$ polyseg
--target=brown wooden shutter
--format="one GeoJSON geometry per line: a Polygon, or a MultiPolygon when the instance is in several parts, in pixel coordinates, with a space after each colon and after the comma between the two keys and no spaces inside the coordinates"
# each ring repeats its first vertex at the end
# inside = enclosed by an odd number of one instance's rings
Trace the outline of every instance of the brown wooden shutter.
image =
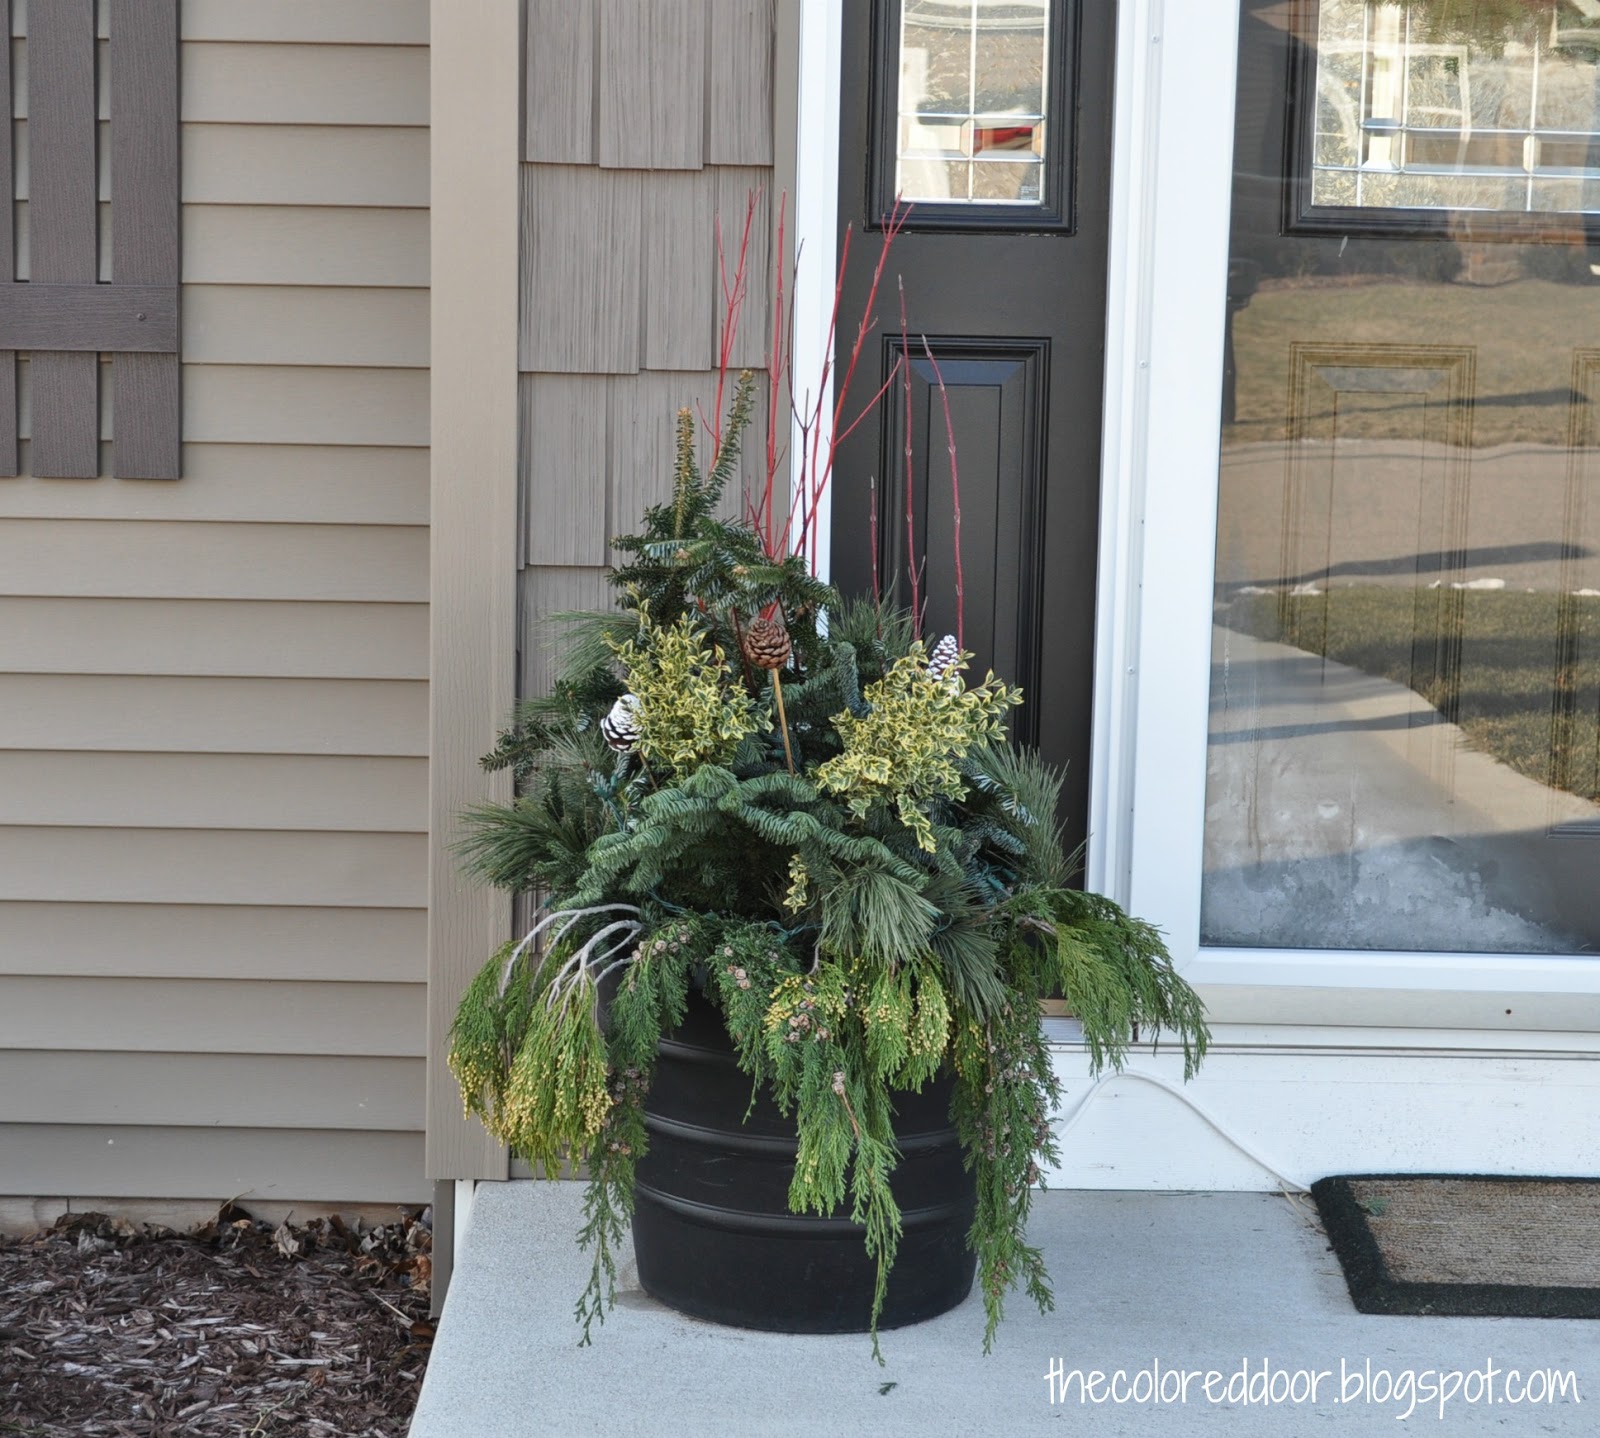
{"type": "MultiPolygon", "coordinates": [[[[95,0],[51,0],[28,7],[30,281],[18,282],[9,225],[0,246],[0,475],[17,473],[16,351],[29,351],[32,394],[32,473],[50,477],[95,477],[99,472],[99,356],[112,355],[114,474],[132,478],[177,478],[180,471],[179,297],[179,117],[177,0],[119,0],[111,9],[109,60],[112,246],[110,283],[99,283],[95,0]]],[[[10,126],[10,64],[0,68],[0,94],[10,126]]],[[[0,171],[7,195],[14,193],[8,143],[0,171]]],[[[10,0],[0,0],[0,17],[10,35],[10,0]]]]}

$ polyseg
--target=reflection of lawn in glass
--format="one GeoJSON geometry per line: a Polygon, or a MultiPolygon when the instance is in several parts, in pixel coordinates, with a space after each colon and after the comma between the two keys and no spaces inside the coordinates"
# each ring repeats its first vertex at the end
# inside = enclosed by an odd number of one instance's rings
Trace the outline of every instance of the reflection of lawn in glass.
{"type": "MultiPolygon", "coordinates": [[[[1224,427],[1224,446],[1284,438],[1286,434],[1287,362],[1292,343],[1309,342],[1346,345],[1439,344],[1477,348],[1470,442],[1477,448],[1515,441],[1565,445],[1572,405],[1573,350],[1595,347],[1600,330],[1600,287],[1529,279],[1494,287],[1373,277],[1340,284],[1322,276],[1304,279],[1270,278],[1233,319],[1237,372],[1237,421],[1224,427]]],[[[1353,419],[1361,437],[1410,439],[1421,433],[1423,405],[1419,399],[1413,411],[1400,407],[1381,423],[1372,417],[1346,416],[1337,428],[1349,438],[1353,419]]],[[[1330,416],[1313,416],[1316,433],[1327,432],[1330,416]]]]}
{"type": "Polygon", "coordinates": [[[1289,643],[1411,688],[1436,707],[1449,708],[1448,685],[1436,678],[1432,635],[1415,637],[1418,617],[1448,612],[1449,600],[1460,600],[1460,660],[1456,678],[1457,721],[1471,745],[1536,782],[1557,784],[1587,799],[1600,799],[1600,713],[1600,598],[1547,593],[1463,592],[1373,586],[1336,588],[1315,596],[1248,595],[1239,597],[1218,616],[1226,627],[1261,638],[1289,643]],[[1554,698],[1558,623],[1564,623],[1570,635],[1564,687],[1573,701],[1558,722],[1554,698]]]}

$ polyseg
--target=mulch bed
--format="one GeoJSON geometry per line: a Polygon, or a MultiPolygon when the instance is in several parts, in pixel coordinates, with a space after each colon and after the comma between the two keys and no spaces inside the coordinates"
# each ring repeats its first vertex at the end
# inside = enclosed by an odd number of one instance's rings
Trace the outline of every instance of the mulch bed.
{"type": "Polygon", "coordinates": [[[274,1227],[229,1204],[210,1222],[187,1234],[93,1214],[68,1214],[45,1232],[22,1238],[0,1237],[0,1434],[10,1438],[252,1438],[402,1438],[410,1422],[434,1331],[428,1317],[431,1241],[427,1211],[401,1214],[395,1222],[372,1228],[331,1218],[274,1227]]]}

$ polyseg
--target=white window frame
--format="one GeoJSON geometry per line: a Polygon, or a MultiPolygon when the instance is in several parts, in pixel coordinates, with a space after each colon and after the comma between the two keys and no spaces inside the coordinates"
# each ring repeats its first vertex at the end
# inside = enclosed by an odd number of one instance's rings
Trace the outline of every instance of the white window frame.
{"type": "Polygon", "coordinates": [[[1089,881],[1162,927],[1181,970],[1203,991],[1214,1021],[1463,1029],[1600,1030],[1600,958],[1544,956],[1201,947],[1199,937],[1226,272],[1231,191],[1238,0],[1123,0],[1119,29],[1110,274],[1089,881]]]}
{"type": "MultiPolygon", "coordinates": [[[[1470,1030],[1600,1031],[1600,958],[1211,948],[1199,944],[1225,292],[1231,196],[1239,0],[1121,0],[1118,21],[1093,728],[1086,882],[1162,927],[1180,970],[1203,991],[1214,1022],[1335,1029],[1453,1030],[1460,1045],[1470,1030]]],[[[794,299],[796,374],[818,374],[830,308],[837,222],[840,0],[801,0],[795,212],[804,246],[794,299]]],[[[829,534],[826,497],[818,531],[829,534]]]]}

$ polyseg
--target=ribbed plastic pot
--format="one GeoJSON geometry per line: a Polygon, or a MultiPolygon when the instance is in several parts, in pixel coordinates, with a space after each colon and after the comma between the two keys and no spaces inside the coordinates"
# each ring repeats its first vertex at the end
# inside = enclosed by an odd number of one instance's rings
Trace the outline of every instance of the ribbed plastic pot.
{"type": "MultiPolygon", "coordinates": [[[[692,994],[685,1023],[660,1041],[658,1063],[644,1111],[650,1147],[638,1166],[633,1238],[640,1283],[646,1292],[678,1311],[731,1326],[792,1333],[863,1333],[868,1327],[877,1266],[865,1253],[864,1229],[844,1215],[791,1214],[787,1200],[797,1149],[796,1125],[762,1092],[751,1109],[751,1081],[740,1071],[719,1013],[700,994],[692,994]]],[[[961,1147],[949,1113],[953,1082],[944,1076],[915,1093],[896,1094],[895,1130],[902,1158],[890,1183],[902,1212],[903,1232],[878,1326],[891,1329],[935,1317],[962,1303],[971,1289],[976,1261],[965,1242],[977,1207],[975,1177],[963,1168],[961,1147]]]]}

